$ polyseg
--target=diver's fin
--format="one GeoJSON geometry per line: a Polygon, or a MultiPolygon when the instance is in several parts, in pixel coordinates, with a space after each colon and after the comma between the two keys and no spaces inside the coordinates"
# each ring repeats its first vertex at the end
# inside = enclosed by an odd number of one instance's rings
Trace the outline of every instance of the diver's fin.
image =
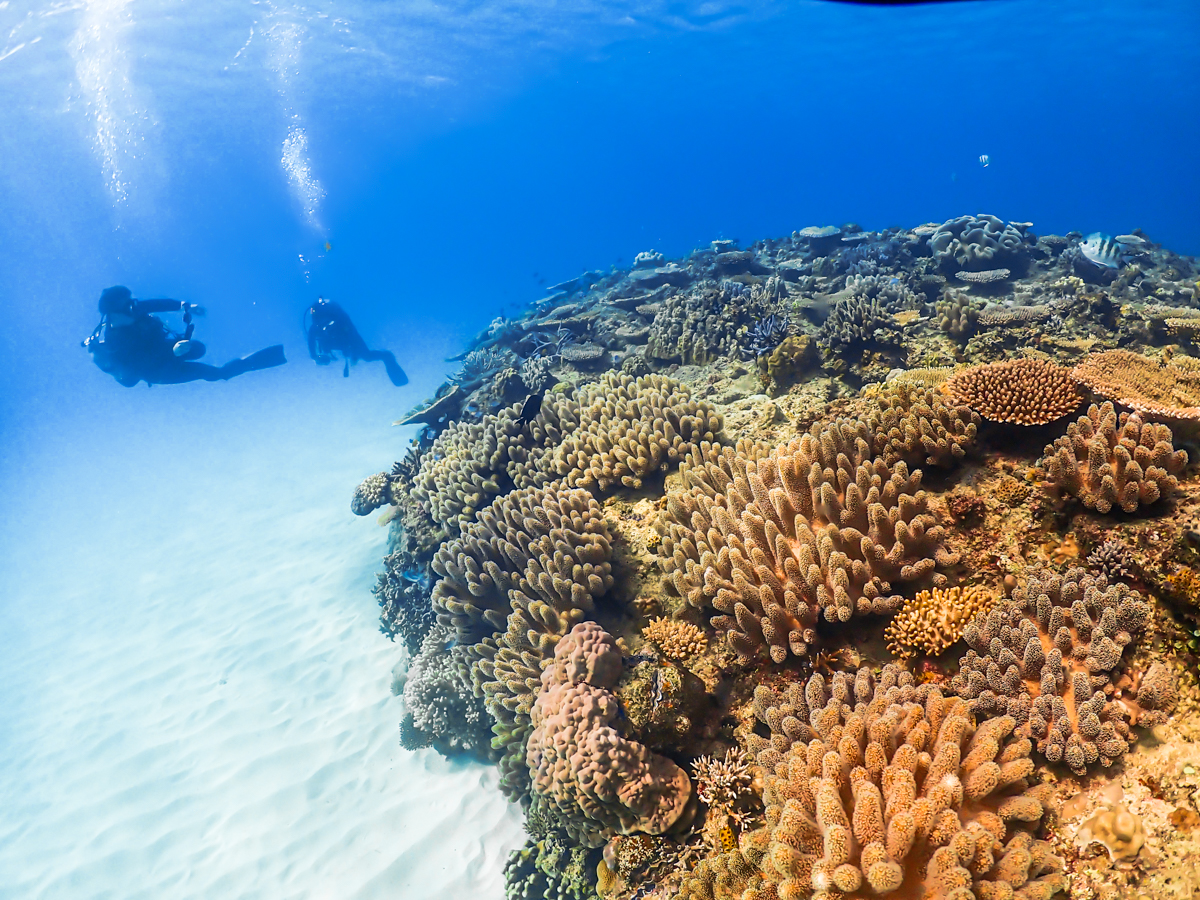
{"type": "Polygon", "coordinates": [[[248,372],[265,369],[281,365],[286,363],[283,345],[274,345],[228,363],[221,367],[223,378],[228,378],[248,372]]]}
{"type": "Polygon", "coordinates": [[[394,386],[405,386],[408,382],[408,378],[406,374],[395,359],[394,355],[389,352],[383,356],[383,361],[389,377],[394,386]]]}

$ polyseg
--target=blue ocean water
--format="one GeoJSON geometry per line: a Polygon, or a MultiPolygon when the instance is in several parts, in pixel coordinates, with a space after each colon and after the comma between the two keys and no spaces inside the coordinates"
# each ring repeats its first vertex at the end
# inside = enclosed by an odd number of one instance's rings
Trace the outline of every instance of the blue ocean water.
{"type": "MultiPolygon", "coordinates": [[[[498,314],[515,312],[579,271],[628,265],[640,250],[680,255],[719,237],[750,241],[814,224],[910,225],[979,211],[1033,224],[1038,233],[1142,230],[1176,252],[1199,255],[1200,9],[1193,1],[999,0],[878,9],[831,3],[642,2],[549,4],[516,0],[414,5],[344,2],[89,0],[39,3],[5,0],[0,6],[0,260],[5,312],[0,338],[0,642],[8,667],[69,666],[80,648],[45,646],[47,635],[128,635],[138,622],[136,601],[201,581],[260,542],[287,551],[299,516],[314,513],[306,535],[322,534],[355,485],[408,439],[388,424],[438,387],[462,343],[498,314]],[[78,344],[94,327],[99,290],[125,283],[140,297],[176,297],[208,308],[197,333],[217,363],[279,341],[289,366],[220,384],[124,389],[96,369],[78,344]],[[412,381],[395,389],[378,366],[362,364],[347,379],[306,359],[300,313],[320,294],[347,307],[369,343],[394,349],[412,381]]],[[[91,888],[45,874],[85,865],[36,843],[45,806],[28,771],[0,774],[1,843],[22,837],[41,868],[2,896],[120,896],[121,867],[88,870],[91,888]]],[[[38,732],[32,723],[54,713],[47,679],[17,680],[0,724],[0,755],[45,759],[57,732],[38,732]]],[[[319,562],[351,571],[344,598],[364,641],[374,640],[370,570],[381,554],[382,531],[356,521],[345,550],[319,562]]],[[[315,558],[297,546],[291,562],[273,562],[302,582],[315,558]]],[[[97,747],[124,734],[120,722],[96,723],[97,747]]],[[[100,827],[80,826],[71,838],[86,846],[100,827]]],[[[287,895],[315,895],[300,877],[287,895]]]]}

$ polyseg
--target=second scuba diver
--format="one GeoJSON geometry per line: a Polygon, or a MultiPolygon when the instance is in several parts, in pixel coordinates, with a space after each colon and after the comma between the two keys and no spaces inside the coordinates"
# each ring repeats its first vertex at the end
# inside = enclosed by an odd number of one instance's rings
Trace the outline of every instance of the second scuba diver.
{"type": "Polygon", "coordinates": [[[112,375],[122,386],[131,387],[144,380],[147,384],[177,384],[199,380],[212,381],[225,380],[247,372],[278,366],[286,362],[282,345],[274,345],[218,367],[196,361],[205,354],[204,344],[192,339],[194,328],[193,316],[204,314],[202,307],[173,299],[136,300],[125,286],[115,286],[103,290],[99,303],[101,322],[83,344],[100,370],[112,375]],[[170,331],[162,321],[151,313],[183,312],[185,331],[181,334],[170,331]]]}
{"type": "Polygon", "coordinates": [[[305,329],[310,357],[319,365],[328,365],[336,359],[336,354],[340,354],[344,362],[343,377],[348,377],[350,364],[362,360],[383,362],[390,380],[396,386],[402,386],[408,383],[408,377],[389,350],[370,350],[345,311],[335,302],[321,297],[305,312],[305,329]]]}

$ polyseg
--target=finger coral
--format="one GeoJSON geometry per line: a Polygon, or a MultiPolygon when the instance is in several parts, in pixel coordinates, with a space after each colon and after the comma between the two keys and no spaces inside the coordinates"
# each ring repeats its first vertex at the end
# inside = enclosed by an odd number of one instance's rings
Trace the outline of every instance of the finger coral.
{"type": "Polygon", "coordinates": [[[1110,401],[1098,406],[1093,404],[1086,414],[1068,427],[1067,434],[1046,447],[1042,467],[1047,471],[1047,485],[1054,493],[1065,493],[1076,497],[1088,508],[1106,514],[1116,505],[1129,514],[1171,495],[1177,487],[1177,476],[1187,465],[1187,452],[1174,450],[1171,430],[1165,425],[1144,423],[1136,413],[1121,413],[1119,417],[1110,401]]]}
{"type": "Polygon", "coordinates": [[[701,629],[689,623],[660,617],[652,618],[643,631],[644,639],[658,646],[664,656],[675,661],[684,660],[704,653],[707,648],[707,638],[701,629]]]}
{"type": "Polygon", "coordinates": [[[929,656],[938,656],[960,639],[966,626],[976,614],[992,605],[994,597],[980,586],[956,587],[946,589],[923,590],[905,602],[885,631],[889,651],[898,659],[907,660],[919,653],[929,656]]]}
{"type": "Polygon", "coordinates": [[[1130,734],[1122,707],[1105,694],[1126,647],[1143,631],[1151,607],[1137,593],[1122,584],[1109,585],[1106,579],[1073,567],[1065,575],[1035,570],[1013,596],[974,618],[963,633],[969,649],[950,688],[970,701],[972,710],[981,716],[1009,715],[1035,740],[1037,748],[1051,763],[1063,762],[1078,775],[1095,763],[1107,766],[1127,752],[1130,734]]]}
{"type": "Polygon", "coordinates": [[[351,501],[351,509],[354,515],[363,516],[368,515],[376,509],[391,502],[391,490],[390,479],[386,473],[380,473],[368,477],[357,486],[351,501]]]}
{"type": "MultiPolygon", "coordinates": [[[[1029,741],[1016,735],[1017,720],[1006,715],[975,724],[963,699],[943,695],[937,685],[914,685],[912,675],[890,664],[877,679],[867,670],[835,674],[829,685],[817,674],[803,688],[810,717],[780,716],[769,704],[762,719],[773,730],[779,724],[797,736],[784,752],[772,747],[758,758],[765,771],[766,852],[756,865],[763,879],[755,897],[816,898],[891,896],[957,897],[990,900],[999,897],[1048,898],[1063,888],[1062,861],[1030,832],[1043,817],[1045,792],[1027,781],[1034,770],[1029,741]]],[[[762,842],[763,833],[742,840],[744,850],[762,842]]]]}
{"type": "Polygon", "coordinates": [[[1097,394],[1149,417],[1179,420],[1200,420],[1200,370],[1180,359],[1166,363],[1126,350],[1110,350],[1088,356],[1072,370],[1073,377],[1097,394]]]}
{"type": "Polygon", "coordinates": [[[978,415],[966,405],[953,405],[943,393],[935,390],[901,382],[886,384],[875,397],[881,412],[870,418],[869,423],[874,433],[875,450],[890,464],[902,459],[911,466],[929,465],[948,468],[961,461],[974,442],[980,420],[978,415]]]}
{"type": "Polygon", "coordinates": [[[601,846],[611,835],[638,832],[660,835],[676,823],[691,795],[692,785],[686,773],[667,758],[650,752],[644,745],[623,738],[614,726],[620,712],[612,690],[621,673],[622,657],[613,640],[597,623],[581,622],[556,645],[553,658],[541,676],[542,688],[532,709],[533,730],[526,755],[535,793],[555,812],[570,835],[585,846],[601,846]]]}
{"type": "Polygon", "coordinates": [[[808,651],[819,614],[829,621],[847,621],[855,614],[894,612],[902,598],[892,592],[892,582],[912,582],[930,574],[938,562],[952,559],[943,546],[943,530],[929,510],[918,472],[910,473],[903,460],[891,467],[871,452],[872,432],[862,423],[839,421],[815,428],[797,440],[768,452],[746,443],[720,449],[703,443],[681,467],[683,487],[668,494],[669,529],[660,546],[660,564],[670,586],[696,608],[716,608],[713,626],[728,633],[731,647],[746,661],[765,651],[777,662],[808,651]]]}
{"type": "Polygon", "coordinates": [[[1083,399],[1068,369],[1032,357],[1014,360],[985,364],[957,372],[947,380],[945,387],[954,404],[968,406],[984,417],[993,421],[1026,425],[1039,425],[1059,419],[1078,408],[1083,399]]]}

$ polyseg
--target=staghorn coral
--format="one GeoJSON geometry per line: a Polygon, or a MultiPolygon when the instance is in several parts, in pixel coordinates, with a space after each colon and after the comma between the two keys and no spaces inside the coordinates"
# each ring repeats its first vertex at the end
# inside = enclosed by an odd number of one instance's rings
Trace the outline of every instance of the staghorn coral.
{"type": "Polygon", "coordinates": [[[404,700],[414,727],[440,746],[486,754],[489,746],[489,719],[480,699],[475,697],[467,669],[464,646],[454,645],[453,632],[444,626],[436,624],[425,638],[419,651],[410,664],[403,691],[404,700]]]}
{"type": "Polygon", "coordinates": [[[742,338],[741,351],[745,359],[756,359],[775,350],[791,333],[792,329],[787,314],[772,313],[753,323],[742,338]]]}
{"type": "Polygon", "coordinates": [[[532,710],[533,732],[529,740],[527,759],[536,796],[557,815],[572,838],[587,846],[601,846],[611,835],[638,832],[661,835],[676,822],[691,796],[692,786],[687,774],[667,758],[652,753],[645,746],[623,738],[614,726],[618,713],[616,697],[611,691],[621,674],[622,658],[611,636],[592,621],[577,624],[556,646],[553,658],[542,674],[542,687],[532,710]]]}
{"type": "Polygon", "coordinates": [[[830,621],[846,621],[856,614],[891,612],[902,602],[892,591],[892,582],[913,582],[930,574],[937,563],[952,560],[942,545],[943,531],[930,513],[918,472],[910,473],[903,460],[891,466],[871,453],[872,432],[865,424],[839,420],[813,429],[796,441],[770,451],[744,442],[722,449],[703,443],[680,468],[683,487],[668,494],[669,529],[660,546],[660,563],[669,585],[693,607],[717,609],[712,625],[727,632],[731,647],[746,661],[765,650],[779,663],[790,653],[803,657],[816,636],[813,627],[820,614],[830,621]]]}
{"type": "Polygon", "coordinates": [[[377,585],[372,589],[381,607],[381,631],[394,641],[399,636],[411,654],[416,654],[422,642],[436,620],[429,596],[429,590],[424,572],[414,572],[409,567],[413,561],[411,556],[403,550],[398,550],[384,558],[385,572],[377,574],[377,585]]]}
{"type": "Polygon", "coordinates": [[[680,661],[705,653],[707,647],[707,638],[702,630],[687,622],[658,617],[651,620],[643,630],[644,639],[656,645],[668,659],[680,661]]]}
{"type": "Polygon", "coordinates": [[[1174,451],[1171,430],[1165,425],[1145,424],[1136,413],[1121,413],[1119,417],[1111,402],[1105,401],[1101,406],[1091,405],[1087,413],[1069,426],[1065,435],[1046,447],[1041,464],[1047,474],[1047,487],[1054,493],[1074,496],[1090,509],[1106,514],[1116,505],[1129,514],[1169,496],[1178,488],[1176,477],[1187,465],[1186,451],[1174,451]]]}
{"type": "Polygon", "coordinates": [[[945,222],[936,229],[928,240],[934,257],[946,271],[980,271],[994,269],[1005,263],[1017,267],[1025,261],[1024,238],[1018,229],[991,215],[965,215],[945,222]]]}
{"type": "Polygon", "coordinates": [[[749,762],[744,752],[736,748],[727,751],[723,759],[707,756],[699,756],[692,764],[697,796],[699,800],[711,808],[731,809],[743,795],[750,792],[752,779],[749,762]]]}
{"type": "Polygon", "coordinates": [[[1083,399],[1068,369],[1032,357],[1014,360],[980,365],[957,372],[946,381],[945,389],[954,404],[968,406],[986,418],[994,421],[1024,425],[1044,424],[1063,417],[1078,408],[1083,399]]]}
{"type": "MultiPolygon", "coordinates": [[[[762,687],[756,690],[755,710],[773,732],[770,743],[760,738],[759,762],[765,773],[766,828],[742,840],[742,860],[726,856],[727,882],[737,881],[754,891],[754,898],[794,898],[939,897],[986,900],[1003,897],[1048,898],[1064,887],[1063,862],[1032,834],[1044,814],[1048,790],[1028,784],[1034,769],[1028,740],[1017,735],[1015,718],[1005,715],[974,725],[966,703],[931,684],[915,686],[912,675],[889,664],[875,680],[868,669],[834,675],[829,684],[818,674],[793,695],[799,706],[762,687]],[[755,865],[762,881],[744,870],[755,865]]],[[[693,887],[690,896],[707,896],[693,887]]]]}
{"type": "Polygon", "coordinates": [[[635,379],[627,375],[608,373],[596,384],[579,391],[579,427],[563,440],[553,456],[556,469],[571,486],[592,487],[607,491],[618,485],[635,488],[641,487],[643,479],[666,468],[683,457],[700,441],[713,441],[721,428],[721,419],[707,402],[692,400],[689,393],[676,382],[661,375],[646,375],[635,379]]]}
{"type": "Polygon", "coordinates": [[[1167,364],[1126,350],[1111,350],[1088,356],[1072,370],[1072,375],[1098,395],[1149,417],[1179,420],[1200,420],[1200,370],[1184,362],[1182,357],[1167,364]]]}
{"type": "Polygon", "coordinates": [[[721,356],[739,356],[741,352],[738,339],[739,329],[753,321],[760,320],[772,312],[776,304],[774,295],[779,289],[755,286],[749,290],[736,282],[723,282],[719,285],[709,285],[687,292],[672,295],[655,311],[647,344],[647,355],[651,358],[701,365],[711,362],[721,356]]]}
{"type": "Polygon", "coordinates": [[[882,307],[890,312],[916,308],[918,304],[918,296],[897,277],[884,275],[867,275],[853,274],[846,277],[845,288],[853,296],[869,300],[877,300],[882,307]]]}
{"type": "Polygon", "coordinates": [[[980,417],[966,405],[952,405],[944,394],[931,388],[915,386],[903,381],[894,381],[886,384],[874,394],[880,411],[868,420],[874,435],[875,450],[890,465],[901,459],[911,466],[927,465],[950,468],[962,460],[975,440],[980,417]]]}
{"type": "Polygon", "coordinates": [[[946,589],[924,590],[905,602],[885,631],[889,651],[898,659],[907,660],[919,653],[929,656],[938,656],[960,639],[967,624],[976,614],[990,607],[994,601],[992,595],[980,586],[956,587],[946,589]]]}
{"type": "Polygon", "coordinates": [[[1128,644],[1141,632],[1149,616],[1150,606],[1125,584],[1110,585],[1106,579],[1073,567],[1064,575],[1037,569],[1029,574],[1025,585],[987,612],[975,617],[963,633],[970,650],[960,661],[960,671],[951,681],[952,690],[970,701],[972,710],[981,716],[1008,715],[1036,742],[1037,749],[1052,763],[1063,762],[1078,775],[1097,762],[1106,767],[1126,752],[1130,738],[1123,711],[1105,692],[1128,644]]]}

